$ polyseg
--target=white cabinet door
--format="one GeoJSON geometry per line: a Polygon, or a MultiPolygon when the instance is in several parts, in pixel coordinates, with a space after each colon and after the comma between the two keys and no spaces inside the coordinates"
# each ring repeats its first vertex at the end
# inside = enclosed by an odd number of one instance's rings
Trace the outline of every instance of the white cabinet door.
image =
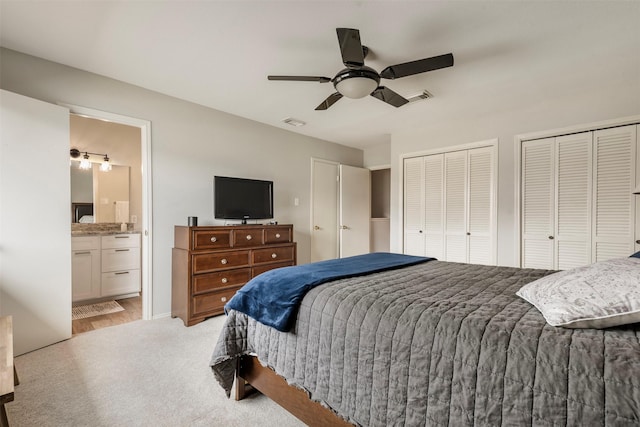
{"type": "Polygon", "coordinates": [[[554,261],[554,246],[553,242],[555,226],[554,222],[555,214],[554,164],[555,138],[548,138],[539,140],[527,141],[522,144],[521,160],[522,164],[522,254],[521,267],[526,268],[536,268],[553,269],[554,261]]]}
{"type": "Polygon", "coordinates": [[[445,256],[446,261],[460,262],[467,262],[467,151],[446,153],[444,159],[445,181],[445,256]]]}
{"type": "Polygon", "coordinates": [[[467,227],[468,239],[468,250],[467,263],[493,265],[497,262],[494,255],[495,251],[493,239],[494,219],[493,213],[494,209],[494,147],[485,147],[468,150],[468,223],[467,227]]]}
{"type": "Polygon", "coordinates": [[[424,161],[422,157],[410,158],[404,160],[404,244],[403,253],[412,255],[425,256],[424,217],[425,208],[424,169],[424,161]]]}
{"type": "Polygon", "coordinates": [[[370,173],[369,169],[344,165],[340,165],[340,228],[339,232],[340,252],[340,257],[345,257],[370,253],[370,228],[371,206],[370,173]]]}
{"type": "Polygon", "coordinates": [[[339,172],[337,163],[317,159],[313,159],[312,163],[311,220],[311,262],[338,258],[338,182],[339,172]]]}
{"type": "Polygon", "coordinates": [[[80,237],[72,237],[72,298],[73,302],[91,299],[100,297],[101,258],[100,251],[100,236],[82,236],[80,237]]]}
{"type": "Polygon", "coordinates": [[[635,187],[636,175],[637,126],[632,125],[623,127],[594,131],[594,164],[593,168],[594,180],[593,226],[592,231],[593,240],[592,255],[593,262],[619,257],[629,256],[634,251],[635,197],[632,193],[635,187]]]}
{"type": "Polygon", "coordinates": [[[2,250],[0,257],[0,315],[13,315],[14,354],[19,355],[71,337],[71,258],[69,144],[69,111],[65,108],[2,90],[0,96],[0,229],[2,250]]]}

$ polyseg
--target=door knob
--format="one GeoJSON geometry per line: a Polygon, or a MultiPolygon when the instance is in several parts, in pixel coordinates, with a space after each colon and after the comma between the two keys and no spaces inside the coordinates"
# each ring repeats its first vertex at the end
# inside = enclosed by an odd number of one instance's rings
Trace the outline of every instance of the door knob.
{"type": "Polygon", "coordinates": [[[553,240],[554,238],[554,236],[548,236],[548,239],[553,240]]]}
{"type": "Polygon", "coordinates": [[[314,230],[320,230],[320,227],[316,225],[315,227],[314,225],[314,230]]]}
{"type": "Polygon", "coordinates": [[[343,230],[346,230],[350,228],[344,225],[343,224],[340,228],[343,230]]]}

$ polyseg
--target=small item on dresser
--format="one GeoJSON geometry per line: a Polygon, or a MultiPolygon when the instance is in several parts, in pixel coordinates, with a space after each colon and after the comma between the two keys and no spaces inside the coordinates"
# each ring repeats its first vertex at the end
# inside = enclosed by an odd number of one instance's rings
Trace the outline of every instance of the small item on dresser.
{"type": "Polygon", "coordinates": [[[198,224],[198,218],[194,216],[189,216],[188,219],[188,226],[190,227],[199,225],[198,224]]]}
{"type": "Polygon", "coordinates": [[[123,222],[122,224],[121,222],[121,231],[124,232],[128,230],[127,224],[123,222]]]}

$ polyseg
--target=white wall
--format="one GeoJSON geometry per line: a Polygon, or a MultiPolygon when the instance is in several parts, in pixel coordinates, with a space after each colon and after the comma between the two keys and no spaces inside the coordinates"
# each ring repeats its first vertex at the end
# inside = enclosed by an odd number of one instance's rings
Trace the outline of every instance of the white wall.
{"type": "Polygon", "coordinates": [[[381,166],[390,165],[391,161],[390,155],[391,151],[391,141],[384,143],[368,146],[364,149],[364,167],[368,167],[368,168],[381,166]]]}
{"type": "Polygon", "coordinates": [[[580,93],[562,97],[556,94],[543,104],[529,104],[523,99],[521,109],[496,113],[479,117],[461,117],[456,120],[440,122],[429,127],[393,135],[391,149],[392,174],[391,179],[392,194],[391,203],[391,250],[400,252],[402,248],[402,208],[400,194],[402,182],[402,155],[431,149],[459,145],[496,138],[499,140],[498,151],[498,265],[517,266],[516,251],[517,245],[516,226],[518,220],[515,216],[515,136],[520,134],[555,129],[636,115],[640,113],[640,74],[633,80],[610,82],[603,82],[599,87],[589,87],[580,93]]]}
{"type": "Polygon", "coordinates": [[[151,121],[153,188],[153,316],[170,313],[171,253],[174,225],[186,225],[188,216],[199,216],[199,225],[213,224],[213,178],[214,174],[274,180],[275,219],[282,223],[294,223],[294,238],[298,243],[298,263],[307,263],[310,258],[309,221],[310,157],[332,160],[349,165],[362,166],[363,151],[300,135],[207,108],[97,75],[5,49],[0,49],[0,88],[52,103],[60,102],[147,120],[151,121]],[[299,207],[293,204],[294,197],[299,197],[299,207]]]}

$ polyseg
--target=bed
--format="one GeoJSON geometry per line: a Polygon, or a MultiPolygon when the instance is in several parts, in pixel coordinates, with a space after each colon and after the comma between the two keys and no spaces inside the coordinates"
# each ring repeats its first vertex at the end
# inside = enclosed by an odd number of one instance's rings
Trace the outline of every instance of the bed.
{"type": "Polygon", "coordinates": [[[230,310],[212,356],[211,365],[216,378],[229,396],[235,379],[236,399],[253,385],[309,425],[413,426],[518,425],[640,425],[640,324],[634,323],[603,329],[552,327],[538,309],[516,294],[525,284],[542,282],[554,271],[464,264],[433,260],[375,273],[333,280],[310,289],[301,301],[290,331],[280,331],[238,311],[230,310]]]}

